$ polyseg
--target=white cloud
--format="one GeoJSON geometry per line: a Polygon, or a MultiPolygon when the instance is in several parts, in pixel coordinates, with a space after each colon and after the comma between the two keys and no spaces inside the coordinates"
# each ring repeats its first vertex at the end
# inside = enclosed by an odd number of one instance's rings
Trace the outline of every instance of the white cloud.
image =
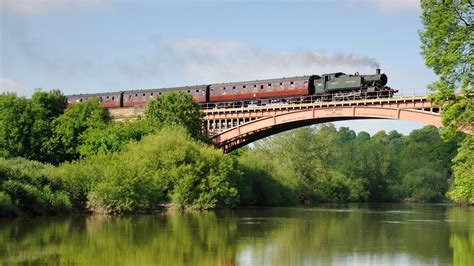
{"type": "Polygon", "coordinates": [[[420,0],[368,0],[371,4],[375,5],[378,9],[385,12],[402,11],[416,11],[420,10],[421,7],[420,0]]]}
{"type": "Polygon", "coordinates": [[[345,0],[343,7],[351,9],[361,5],[368,6],[372,6],[376,9],[380,11],[385,13],[398,12],[403,12],[420,11],[421,7],[420,0],[345,0]]]}
{"type": "Polygon", "coordinates": [[[87,10],[85,11],[102,10],[107,8],[107,4],[105,0],[1,0],[0,10],[3,12],[11,13],[19,15],[34,15],[47,13],[54,12],[60,12],[68,10],[73,11],[87,10]]]}
{"type": "Polygon", "coordinates": [[[21,96],[28,96],[32,94],[33,90],[34,89],[29,88],[26,86],[14,80],[2,77],[0,77],[0,93],[9,92],[13,92],[21,96]]]}

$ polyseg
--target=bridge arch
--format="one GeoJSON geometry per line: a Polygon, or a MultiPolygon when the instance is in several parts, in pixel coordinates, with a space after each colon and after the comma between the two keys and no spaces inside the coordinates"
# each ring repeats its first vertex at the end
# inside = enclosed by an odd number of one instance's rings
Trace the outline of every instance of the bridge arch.
{"type": "Polygon", "coordinates": [[[434,125],[438,127],[442,127],[441,116],[439,113],[435,113],[414,109],[405,109],[385,107],[363,106],[342,106],[331,108],[311,108],[288,111],[276,111],[271,115],[247,122],[224,131],[212,137],[213,144],[225,152],[229,152],[250,143],[268,136],[288,130],[304,126],[321,123],[346,120],[369,119],[380,119],[405,120],[434,125]]]}

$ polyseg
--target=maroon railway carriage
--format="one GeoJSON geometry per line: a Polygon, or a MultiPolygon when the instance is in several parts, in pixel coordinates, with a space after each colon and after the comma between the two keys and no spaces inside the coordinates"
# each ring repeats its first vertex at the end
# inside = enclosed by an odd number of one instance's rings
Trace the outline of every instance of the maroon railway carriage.
{"type": "Polygon", "coordinates": [[[204,103],[208,101],[207,92],[207,85],[200,85],[196,86],[180,87],[161,89],[135,90],[123,92],[123,107],[138,106],[145,106],[148,100],[151,100],[171,92],[179,92],[191,94],[193,98],[193,101],[200,103],[204,103]]]}
{"type": "Polygon", "coordinates": [[[96,98],[99,103],[104,107],[109,108],[121,107],[122,103],[122,92],[108,92],[110,93],[94,94],[83,94],[71,95],[67,96],[67,100],[68,104],[79,102],[83,102],[93,98],[96,98]]]}
{"type": "Polygon", "coordinates": [[[241,82],[216,84],[210,85],[209,92],[209,102],[217,102],[243,100],[263,99],[267,98],[294,97],[306,96],[312,93],[312,85],[315,76],[302,76],[300,77],[284,78],[276,79],[260,80],[241,82]]]}

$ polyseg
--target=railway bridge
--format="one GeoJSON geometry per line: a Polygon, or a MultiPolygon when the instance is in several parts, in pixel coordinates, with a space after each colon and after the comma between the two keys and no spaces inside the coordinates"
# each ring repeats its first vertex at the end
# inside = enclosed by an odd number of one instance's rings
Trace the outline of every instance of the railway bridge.
{"type": "MultiPolygon", "coordinates": [[[[231,104],[221,108],[211,108],[203,105],[205,128],[215,147],[220,148],[225,152],[229,152],[259,139],[281,132],[299,127],[326,122],[362,119],[385,119],[413,121],[425,124],[430,124],[441,128],[441,109],[429,101],[426,95],[421,96],[403,96],[390,98],[320,102],[315,101],[286,104],[270,104],[262,106],[235,107],[231,104]]],[[[109,109],[111,117],[119,120],[135,118],[144,115],[144,107],[121,108],[109,109]]]]}

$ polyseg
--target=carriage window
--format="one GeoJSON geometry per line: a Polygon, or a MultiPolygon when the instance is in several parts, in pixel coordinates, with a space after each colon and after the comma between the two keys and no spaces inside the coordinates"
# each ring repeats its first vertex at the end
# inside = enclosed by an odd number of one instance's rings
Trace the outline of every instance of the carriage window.
{"type": "Polygon", "coordinates": [[[109,96],[106,96],[106,102],[109,103],[110,101],[109,96]]]}
{"type": "Polygon", "coordinates": [[[199,89],[196,89],[195,92],[195,96],[199,96],[199,89]]]}
{"type": "Polygon", "coordinates": [[[246,85],[243,85],[241,91],[242,94],[247,93],[247,89],[246,85]]]}
{"type": "Polygon", "coordinates": [[[264,85],[260,85],[260,89],[263,90],[264,89],[264,85]]]}
{"type": "Polygon", "coordinates": [[[129,101],[133,100],[132,99],[132,95],[129,95],[129,101]]]}
{"type": "Polygon", "coordinates": [[[99,98],[98,96],[98,101],[100,104],[103,100],[101,95],[99,98]]]}
{"type": "Polygon", "coordinates": [[[83,100],[84,99],[80,99],[79,102],[82,102],[83,100]]]}
{"type": "Polygon", "coordinates": [[[236,94],[237,92],[237,90],[235,86],[233,86],[232,90],[232,94],[236,94]]]}
{"type": "Polygon", "coordinates": [[[113,97],[112,95],[112,101],[116,100],[115,99],[114,95],[113,97]]]}
{"type": "Polygon", "coordinates": [[[290,84],[290,90],[291,90],[295,89],[295,85],[293,81],[291,81],[290,84]]]}
{"type": "Polygon", "coordinates": [[[256,93],[257,91],[257,85],[253,85],[253,92],[256,93]]]}
{"type": "Polygon", "coordinates": [[[226,87],[222,88],[222,95],[226,95],[226,88],[224,88],[226,87]]]}
{"type": "Polygon", "coordinates": [[[283,83],[280,83],[279,86],[279,90],[283,90],[283,83]]]}
{"type": "Polygon", "coordinates": [[[187,89],[187,93],[190,93],[192,91],[188,90],[187,89]]]}
{"type": "Polygon", "coordinates": [[[143,96],[146,96],[145,92],[144,94],[143,92],[143,96]]]}
{"type": "Polygon", "coordinates": [[[155,94],[152,92],[151,95],[152,96],[155,94]]]}
{"type": "Polygon", "coordinates": [[[267,85],[267,91],[272,91],[272,84],[270,83],[268,84],[267,85]]]}

